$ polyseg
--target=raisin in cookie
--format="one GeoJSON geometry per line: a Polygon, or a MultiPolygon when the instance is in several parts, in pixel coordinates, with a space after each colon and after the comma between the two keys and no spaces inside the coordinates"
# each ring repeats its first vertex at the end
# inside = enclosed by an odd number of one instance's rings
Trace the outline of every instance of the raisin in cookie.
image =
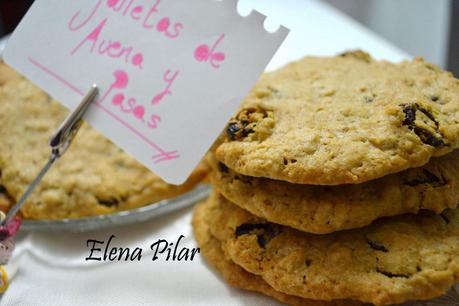
{"type": "Polygon", "coordinates": [[[456,208],[459,201],[459,149],[444,156],[431,159],[429,163],[419,168],[414,168],[361,184],[352,184],[336,186],[323,186],[296,184],[264,178],[251,177],[236,173],[221,163],[212,162],[211,181],[216,189],[232,202],[256,215],[272,222],[289,226],[307,232],[319,234],[329,233],[340,230],[362,227],[381,217],[398,215],[408,213],[417,213],[421,210],[431,210],[439,213],[448,208],[456,208]]]}
{"type": "MultiPolygon", "coordinates": [[[[53,167],[44,178],[21,211],[24,218],[31,219],[61,219],[111,213],[117,211],[131,209],[164,199],[174,197],[187,191],[197,184],[207,174],[207,167],[200,165],[184,185],[176,186],[168,184],[132,158],[103,136],[85,123],[67,152],[53,167]]],[[[0,83],[0,204],[4,205],[7,199],[15,201],[19,198],[48,159],[50,152],[47,142],[52,134],[68,113],[64,107],[22,77],[15,77],[14,80],[0,83]]],[[[2,63],[0,71],[7,70],[6,66],[2,63]]]]}
{"type": "Polygon", "coordinates": [[[379,220],[367,227],[324,235],[309,234],[269,222],[253,215],[231,203],[220,195],[213,193],[213,199],[206,203],[210,206],[208,221],[211,234],[221,241],[225,254],[234,262],[249,272],[260,276],[277,291],[292,295],[321,300],[349,299],[381,305],[401,303],[408,300],[428,299],[442,295],[455,283],[459,282],[459,210],[449,210],[439,215],[428,213],[395,217],[379,220]]]}
{"type": "Polygon", "coordinates": [[[397,64],[384,61],[375,61],[362,51],[348,53],[334,57],[307,57],[275,72],[263,75],[242,105],[241,109],[227,125],[227,141],[217,148],[217,158],[238,173],[256,177],[264,177],[302,184],[332,185],[361,183],[410,168],[424,165],[434,156],[441,156],[457,148],[459,144],[459,81],[450,73],[443,71],[419,58],[397,64]]]}
{"type": "Polygon", "coordinates": [[[204,257],[223,277],[231,286],[242,289],[261,293],[276,299],[282,302],[290,305],[307,306],[358,306],[363,304],[358,302],[344,301],[337,301],[331,302],[311,300],[285,294],[275,290],[271,287],[259,276],[250,273],[246,271],[226,257],[221,247],[221,242],[211,235],[207,224],[208,212],[208,205],[201,203],[194,208],[193,223],[193,228],[196,239],[204,257]]]}

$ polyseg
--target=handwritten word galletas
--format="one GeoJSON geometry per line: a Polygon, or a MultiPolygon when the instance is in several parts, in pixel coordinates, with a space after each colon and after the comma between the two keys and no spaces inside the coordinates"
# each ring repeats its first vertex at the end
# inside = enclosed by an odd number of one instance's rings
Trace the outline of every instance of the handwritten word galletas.
{"type": "Polygon", "coordinates": [[[240,17],[236,11],[236,0],[196,0],[192,1],[174,0],[86,0],[72,1],[50,0],[36,0],[10,40],[4,55],[7,62],[68,107],[73,109],[85,94],[85,90],[93,83],[99,84],[100,96],[86,116],[88,122],[125,150],[168,182],[177,184],[183,182],[208,149],[240,102],[248,92],[288,33],[282,26],[276,33],[268,33],[263,29],[264,16],[256,12],[247,17],[240,17]]]}

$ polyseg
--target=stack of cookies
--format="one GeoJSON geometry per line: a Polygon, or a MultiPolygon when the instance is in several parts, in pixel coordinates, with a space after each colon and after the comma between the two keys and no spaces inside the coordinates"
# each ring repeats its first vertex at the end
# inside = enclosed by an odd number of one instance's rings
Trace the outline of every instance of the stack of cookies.
{"type": "Polygon", "coordinates": [[[260,292],[292,305],[382,305],[397,304],[409,300],[426,300],[442,295],[459,281],[459,171],[459,115],[459,81],[450,74],[420,59],[396,64],[374,60],[365,52],[355,51],[332,57],[308,57],[262,77],[227,127],[225,139],[213,150],[211,179],[215,190],[210,198],[196,207],[193,220],[195,235],[204,256],[232,286],[260,292]]]}

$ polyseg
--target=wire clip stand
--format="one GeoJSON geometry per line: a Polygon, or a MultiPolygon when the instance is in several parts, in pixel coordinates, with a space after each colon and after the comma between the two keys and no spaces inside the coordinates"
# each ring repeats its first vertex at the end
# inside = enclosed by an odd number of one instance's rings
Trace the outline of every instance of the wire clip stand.
{"type": "Polygon", "coordinates": [[[51,154],[48,161],[35,178],[18,201],[8,212],[5,218],[1,224],[2,227],[7,226],[19,210],[24,204],[30,195],[34,190],[57,159],[59,159],[66,151],[71,144],[83,121],[82,118],[92,102],[98,97],[99,91],[97,86],[95,83],[80,103],[73,112],[69,114],[52,137],[49,142],[51,149],[51,154]]]}

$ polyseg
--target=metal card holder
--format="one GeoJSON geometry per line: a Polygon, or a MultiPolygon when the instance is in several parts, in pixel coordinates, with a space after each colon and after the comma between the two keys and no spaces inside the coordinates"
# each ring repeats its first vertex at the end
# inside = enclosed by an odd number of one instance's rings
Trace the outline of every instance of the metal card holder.
{"type": "Polygon", "coordinates": [[[75,136],[78,132],[83,121],[83,116],[93,101],[98,97],[99,91],[97,85],[94,83],[88,92],[80,103],[75,109],[74,111],[69,114],[51,138],[49,142],[51,149],[51,153],[47,162],[17,202],[8,212],[5,218],[1,224],[5,225],[9,223],[20,209],[54,163],[57,160],[63,155],[71,144],[75,136]]]}

